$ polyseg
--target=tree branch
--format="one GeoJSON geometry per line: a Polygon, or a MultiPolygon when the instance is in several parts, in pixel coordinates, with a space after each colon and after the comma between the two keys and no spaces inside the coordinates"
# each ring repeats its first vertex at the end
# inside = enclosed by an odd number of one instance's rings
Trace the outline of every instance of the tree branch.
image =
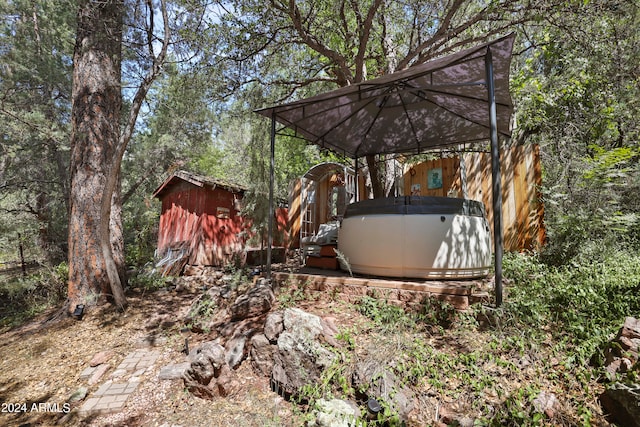
{"type": "Polygon", "coordinates": [[[359,24],[360,31],[358,52],[355,59],[355,65],[356,71],[355,82],[362,82],[366,77],[364,74],[364,59],[372,28],[374,18],[383,0],[375,0],[370,8],[364,21],[359,24]]]}
{"type": "Polygon", "coordinates": [[[316,37],[312,35],[304,29],[300,11],[295,0],[289,0],[289,5],[288,14],[296,31],[304,43],[312,49],[331,60],[336,66],[335,72],[340,85],[344,86],[354,82],[353,74],[347,64],[346,58],[336,51],[321,43],[316,37]]]}

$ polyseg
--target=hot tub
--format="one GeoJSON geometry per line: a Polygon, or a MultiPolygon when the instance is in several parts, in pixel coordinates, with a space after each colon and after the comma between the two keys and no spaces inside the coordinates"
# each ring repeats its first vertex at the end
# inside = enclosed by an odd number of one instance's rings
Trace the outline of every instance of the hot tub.
{"type": "Polygon", "coordinates": [[[476,278],[488,275],[491,262],[491,235],[484,208],[481,202],[466,199],[418,196],[367,200],[348,205],[338,233],[338,249],[347,259],[352,272],[377,276],[438,279],[476,278]]]}

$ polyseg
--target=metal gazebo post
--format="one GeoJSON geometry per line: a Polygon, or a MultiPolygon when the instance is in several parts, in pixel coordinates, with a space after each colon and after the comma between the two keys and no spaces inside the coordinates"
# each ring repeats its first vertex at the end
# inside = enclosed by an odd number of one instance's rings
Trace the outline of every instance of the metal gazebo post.
{"type": "Polygon", "coordinates": [[[274,192],[275,170],[275,148],[276,128],[275,109],[272,113],[271,122],[270,147],[270,165],[269,188],[269,205],[268,228],[267,261],[266,259],[266,278],[270,280],[271,278],[272,250],[274,225],[274,192]]]}
{"type": "Polygon", "coordinates": [[[500,153],[497,128],[497,118],[495,96],[495,89],[493,65],[491,47],[487,47],[485,59],[486,79],[489,106],[490,124],[491,155],[492,161],[492,190],[493,212],[494,238],[495,274],[495,281],[494,286],[496,302],[497,307],[501,306],[503,301],[502,276],[503,241],[502,224],[502,201],[501,184],[500,153]]]}

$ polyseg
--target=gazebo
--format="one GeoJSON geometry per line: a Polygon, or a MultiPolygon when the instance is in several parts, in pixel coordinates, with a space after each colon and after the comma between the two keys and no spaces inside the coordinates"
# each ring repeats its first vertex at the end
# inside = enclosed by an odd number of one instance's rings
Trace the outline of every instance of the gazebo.
{"type": "MultiPolygon", "coordinates": [[[[509,89],[509,71],[515,34],[510,34],[496,40],[391,74],[297,101],[260,109],[255,112],[271,119],[271,146],[270,211],[273,216],[274,154],[278,122],[309,142],[354,159],[357,171],[358,159],[368,155],[397,153],[412,154],[454,145],[491,140],[492,196],[494,216],[494,256],[496,305],[502,304],[502,266],[503,244],[502,239],[500,149],[498,135],[510,137],[509,127],[512,105],[509,89]]],[[[270,249],[272,244],[270,237],[267,253],[267,274],[270,275],[270,249]]],[[[273,230],[273,218],[270,218],[270,229],[273,230]]]]}

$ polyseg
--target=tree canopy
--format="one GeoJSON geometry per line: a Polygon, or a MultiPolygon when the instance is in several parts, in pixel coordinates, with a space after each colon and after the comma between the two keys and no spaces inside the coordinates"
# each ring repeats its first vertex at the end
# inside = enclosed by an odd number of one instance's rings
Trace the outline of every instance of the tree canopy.
{"type": "MultiPolygon", "coordinates": [[[[286,100],[292,100],[390,73],[515,30],[517,35],[510,88],[516,108],[511,144],[540,143],[543,158],[546,217],[550,240],[547,252],[560,262],[571,257],[585,240],[596,238],[638,243],[640,232],[638,217],[638,133],[640,41],[637,29],[640,20],[637,2],[608,0],[527,2],[519,0],[425,2],[418,0],[267,1],[239,0],[204,2],[181,0],[163,3],[170,19],[168,30],[160,24],[159,2],[124,2],[121,85],[123,137],[129,138],[123,152],[121,180],[125,243],[138,256],[149,257],[154,240],[153,225],[159,209],[149,194],[174,168],[184,168],[246,184],[265,182],[269,127],[252,110],[286,100]],[[142,99],[135,99],[166,34],[170,34],[166,57],[142,99]],[[132,123],[131,108],[140,108],[132,123]]],[[[2,218],[0,258],[14,259],[18,231],[41,261],[53,264],[66,260],[70,188],[71,86],[73,48],[77,29],[76,3],[63,0],[31,2],[0,0],[0,54],[0,214],[2,218]]],[[[293,138],[278,144],[276,176],[278,195],[285,196],[291,179],[328,155],[293,138]]],[[[392,182],[385,183],[384,158],[367,159],[370,171],[378,173],[376,194],[383,194],[392,182]]]]}

